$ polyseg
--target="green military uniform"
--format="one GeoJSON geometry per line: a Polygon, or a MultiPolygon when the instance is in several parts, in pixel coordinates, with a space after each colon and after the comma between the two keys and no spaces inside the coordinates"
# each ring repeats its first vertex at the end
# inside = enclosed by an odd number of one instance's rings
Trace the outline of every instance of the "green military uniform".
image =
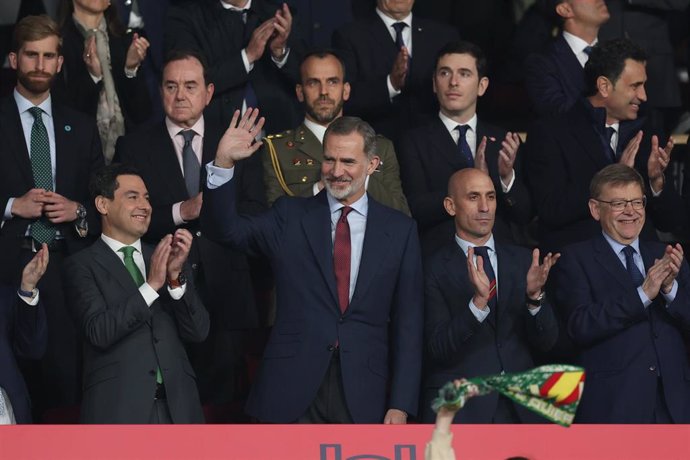
{"type": "MultiPolygon", "coordinates": [[[[280,196],[289,195],[309,197],[313,195],[313,185],[321,179],[321,164],[323,160],[322,143],[303,123],[295,130],[289,130],[279,134],[268,135],[261,150],[267,199],[270,205],[280,196]],[[271,144],[274,148],[275,159],[271,153],[271,144]],[[273,163],[277,160],[277,167],[273,163]]],[[[383,136],[377,136],[377,154],[382,161],[376,171],[370,176],[367,191],[376,201],[410,215],[408,205],[402,190],[399,173],[399,167],[392,142],[383,136]]]]}

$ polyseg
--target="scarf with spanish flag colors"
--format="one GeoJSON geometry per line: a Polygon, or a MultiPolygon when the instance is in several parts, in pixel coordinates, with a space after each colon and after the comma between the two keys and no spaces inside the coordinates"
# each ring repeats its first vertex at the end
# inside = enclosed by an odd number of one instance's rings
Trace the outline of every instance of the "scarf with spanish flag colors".
{"type": "Polygon", "coordinates": [[[564,426],[571,426],[583,391],[585,373],[583,368],[567,365],[554,364],[541,366],[528,371],[517,373],[479,377],[459,380],[445,384],[439,391],[439,395],[432,403],[433,411],[438,412],[442,407],[452,411],[460,410],[470,397],[485,395],[493,391],[497,391],[516,402],[551,421],[564,426]]]}

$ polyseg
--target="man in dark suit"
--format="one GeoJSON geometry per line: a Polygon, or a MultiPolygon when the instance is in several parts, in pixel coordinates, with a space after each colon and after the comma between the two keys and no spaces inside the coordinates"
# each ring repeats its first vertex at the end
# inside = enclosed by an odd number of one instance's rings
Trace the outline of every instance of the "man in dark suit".
{"type": "Polygon", "coordinates": [[[426,125],[414,129],[405,135],[399,146],[402,182],[413,216],[417,221],[421,231],[424,254],[431,254],[451,240],[454,233],[453,219],[445,211],[443,203],[449,178],[459,169],[475,167],[489,174],[498,193],[498,217],[494,232],[499,240],[511,242],[519,241],[518,234],[513,231],[529,221],[531,215],[529,197],[517,158],[517,152],[520,142],[518,134],[507,132],[477,119],[476,111],[477,101],[485,92],[489,84],[486,59],[481,49],[471,42],[451,42],[439,51],[433,76],[433,88],[440,105],[440,111],[435,119],[426,125]]]}
{"type": "Polygon", "coordinates": [[[311,198],[280,198],[267,213],[254,218],[238,215],[234,202],[235,190],[233,167],[236,161],[252,154],[261,145],[252,141],[263,125],[263,118],[255,125],[258,111],[246,112],[240,121],[238,111],[221,141],[213,164],[209,164],[202,223],[207,234],[229,244],[265,253],[271,260],[276,279],[276,319],[247,406],[248,413],[262,421],[275,422],[403,423],[416,412],[421,364],[423,307],[422,303],[421,264],[415,224],[410,218],[369,198],[364,186],[367,176],[374,172],[379,161],[375,154],[375,132],[359,118],[341,117],[329,125],[324,138],[324,161],[321,168],[326,190],[311,198]]]}
{"type": "MultiPolygon", "coordinates": [[[[243,380],[240,372],[244,369],[242,344],[246,339],[246,331],[258,327],[258,321],[247,258],[244,254],[211,241],[201,233],[198,218],[202,203],[201,183],[202,175],[201,165],[212,161],[222,132],[219,126],[205,119],[202,112],[213,96],[214,85],[206,81],[204,60],[197,52],[171,51],[166,60],[160,89],[166,116],[165,121],[150,128],[119,138],[115,154],[123,163],[134,166],[140,173],[150,193],[153,212],[145,241],[153,244],[177,228],[187,228],[195,238],[189,256],[196,286],[210,314],[212,327],[207,341],[200,345],[190,345],[190,358],[197,374],[202,402],[227,403],[233,400],[238,379],[243,380]]],[[[253,214],[266,209],[259,158],[250,158],[237,164],[236,179],[239,183],[238,206],[242,213],[253,214]]]]}
{"type": "Polygon", "coordinates": [[[690,327],[690,273],[681,245],[669,246],[643,240],[639,235],[645,220],[645,184],[638,172],[624,165],[616,164],[607,166],[596,174],[591,183],[588,205],[591,215],[601,225],[601,233],[588,240],[567,247],[554,273],[557,287],[557,305],[562,309],[567,325],[568,334],[577,345],[579,360],[587,373],[587,384],[578,411],[576,421],[590,423],[690,423],[690,371],[683,335],[690,327]]]}
{"type": "MultiPolygon", "coordinates": [[[[323,136],[329,124],[342,115],[344,102],[350,98],[350,85],[345,80],[344,62],[332,52],[316,51],[307,55],[300,66],[301,82],[296,85],[296,93],[305,110],[305,121],[296,128],[279,134],[269,135],[266,139],[266,145],[260,154],[264,168],[264,181],[266,186],[267,198],[270,204],[282,195],[313,196],[320,192],[325,186],[321,180],[321,165],[323,161],[323,136]]],[[[383,136],[377,136],[376,153],[380,159],[379,168],[367,180],[366,189],[375,200],[409,215],[409,210],[400,181],[398,162],[392,142],[383,136]]]]}
{"type": "Polygon", "coordinates": [[[15,289],[12,285],[0,285],[0,386],[7,394],[9,401],[5,401],[5,407],[11,407],[16,424],[31,423],[31,403],[25,383],[16,361],[16,357],[32,359],[40,359],[46,348],[47,338],[45,310],[39,296],[39,291],[36,286],[47,269],[49,258],[49,252],[47,245],[43,246],[23,269],[19,289],[15,289]]]}
{"type": "Polygon", "coordinates": [[[101,215],[103,234],[93,245],[68,259],[65,276],[70,308],[84,339],[84,391],[80,419],[85,423],[202,423],[203,419],[194,373],[189,364],[182,341],[203,342],[210,328],[208,315],[196,293],[190,272],[184,266],[192,244],[192,235],[187,229],[180,229],[163,237],[155,249],[140,242],[149,227],[152,210],[144,182],[130,166],[110,165],[94,175],[90,188],[98,211],[101,215]]]}
{"type": "MultiPolygon", "coordinates": [[[[673,144],[671,140],[663,146],[656,135],[643,137],[642,127],[645,120],[637,115],[646,98],[645,86],[646,78],[645,66],[646,56],[640,48],[628,40],[621,39],[602,43],[594,47],[585,67],[586,98],[582,98],[566,113],[559,117],[538,121],[529,132],[526,151],[525,170],[539,220],[539,239],[542,250],[556,251],[569,243],[583,240],[598,234],[599,230],[585,205],[588,195],[588,185],[595,173],[607,165],[618,162],[633,167],[645,173],[650,184],[650,203],[655,225],[670,232],[682,223],[682,214],[672,210],[683,205],[670,181],[665,181],[664,172],[668,165],[673,144]]],[[[652,239],[654,230],[650,224],[646,234],[652,239]]]]}
{"type": "Polygon", "coordinates": [[[584,74],[583,70],[592,48],[597,42],[599,28],[610,18],[605,0],[547,0],[546,3],[550,6],[552,15],[562,24],[562,33],[541,53],[530,55],[525,62],[525,84],[533,109],[539,116],[546,117],[565,112],[582,96],[585,88],[584,74]]]}
{"type": "Polygon", "coordinates": [[[352,96],[345,107],[345,114],[358,116],[370,122],[377,132],[397,142],[401,134],[433,114],[437,107],[429,80],[434,68],[434,57],[441,47],[457,38],[457,33],[449,26],[414,16],[411,11],[415,0],[377,0],[377,8],[375,13],[366,18],[358,20],[337,30],[333,36],[333,46],[342,53],[348,74],[347,78],[352,86],[352,96]]]}
{"type": "MultiPolygon", "coordinates": [[[[435,254],[426,266],[425,309],[425,330],[427,357],[422,403],[424,421],[430,423],[436,418],[430,404],[444,384],[455,379],[527,370],[535,366],[531,350],[548,351],[558,338],[558,325],[552,307],[544,297],[543,289],[551,267],[560,256],[548,253],[540,266],[538,248],[531,253],[527,249],[495,243],[492,231],[497,204],[497,195],[491,180],[484,172],[470,168],[456,172],[450,179],[444,205],[448,214],[454,217],[456,229],[455,239],[435,254]]],[[[455,417],[456,421],[466,423],[510,423],[538,421],[538,417],[523,407],[514,405],[508,398],[494,393],[488,396],[472,399],[455,417]]]]}
{"type": "Polygon", "coordinates": [[[301,122],[302,114],[294,94],[294,85],[298,80],[298,67],[304,46],[299,35],[300,29],[298,25],[293,26],[293,17],[285,4],[276,11],[276,5],[269,0],[204,0],[197,2],[191,2],[184,6],[170,8],[166,30],[165,49],[192,49],[201,52],[209,66],[209,80],[215,84],[215,96],[206,111],[206,118],[227,127],[234,110],[249,107],[259,107],[271,118],[267,127],[268,132],[280,132],[295,126],[301,122]]]}
{"type": "Polygon", "coordinates": [[[84,115],[54,103],[51,98],[50,87],[62,65],[59,44],[60,38],[57,25],[46,16],[29,16],[20,21],[15,28],[12,50],[9,56],[10,66],[17,71],[17,83],[13,96],[0,102],[0,131],[3,141],[0,145],[0,205],[4,212],[0,238],[0,252],[12,269],[6,282],[16,284],[22,269],[42,243],[47,243],[51,256],[51,263],[40,283],[48,323],[48,348],[39,368],[30,363],[27,381],[37,412],[48,408],[63,407],[75,404],[79,396],[79,368],[76,332],[65,307],[61,279],[63,257],[84,247],[89,243],[88,233],[98,233],[99,223],[88,197],[88,176],[103,164],[101,146],[95,122],[84,115]]]}

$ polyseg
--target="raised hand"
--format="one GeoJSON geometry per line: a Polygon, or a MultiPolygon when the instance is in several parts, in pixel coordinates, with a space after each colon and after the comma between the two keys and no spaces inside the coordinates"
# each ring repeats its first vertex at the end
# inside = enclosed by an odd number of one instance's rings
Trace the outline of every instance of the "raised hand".
{"type": "Polygon", "coordinates": [[[262,146],[263,142],[255,142],[255,138],[259,133],[266,120],[262,117],[257,120],[259,113],[258,109],[247,108],[245,113],[240,119],[240,111],[236,110],[228,128],[222,137],[219,143],[214,164],[219,167],[224,168],[232,168],[235,162],[250,156],[262,146]]]}
{"type": "Polygon", "coordinates": [[[133,33],[133,38],[126,55],[125,68],[132,70],[138,68],[141,63],[145,59],[147,51],[150,45],[149,41],[144,37],[140,37],[137,33],[133,33]]]}
{"type": "Polygon", "coordinates": [[[468,250],[467,259],[467,268],[470,282],[474,289],[475,293],[473,299],[474,305],[481,309],[487,309],[490,293],[490,282],[483,268],[483,258],[478,256],[476,259],[476,269],[474,263],[475,255],[474,248],[470,247],[468,250]]]}
{"type": "Polygon", "coordinates": [[[560,256],[560,253],[553,254],[549,252],[545,257],[541,265],[539,263],[540,251],[535,248],[532,254],[532,262],[527,274],[526,281],[526,295],[530,298],[536,300],[541,293],[547,281],[549,272],[560,256]]]}
{"type": "Polygon", "coordinates": [[[292,18],[291,13],[286,3],[283,3],[281,8],[276,12],[274,25],[275,33],[270,40],[270,47],[272,56],[276,59],[283,59],[283,50],[287,48],[287,41],[291,32],[292,22],[292,18]]]}
{"type": "Polygon", "coordinates": [[[502,182],[507,185],[512,181],[517,153],[520,145],[520,138],[517,133],[507,132],[505,138],[502,142],[502,147],[499,152],[498,165],[498,171],[502,182]]]}
{"type": "Polygon", "coordinates": [[[250,63],[254,63],[262,57],[268,43],[275,31],[275,18],[270,18],[258,26],[252,33],[250,40],[245,49],[247,57],[250,63]]]}
{"type": "Polygon", "coordinates": [[[488,140],[486,136],[483,136],[481,141],[476,151],[475,156],[474,163],[474,167],[482,171],[488,175],[489,171],[485,153],[488,140]]]}
{"type": "Polygon", "coordinates": [[[180,216],[185,222],[189,222],[198,218],[199,216],[203,201],[203,192],[201,192],[193,197],[187,200],[182,202],[180,206],[180,216]]]}
{"type": "Polygon", "coordinates": [[[177,229],[172,238],[170,255],[167,266],[167,278],[173,280],[177,279],[188,256],[190,251],[193,239],[192,235],[187,229],[177,229]]]}
{"type": "Polygon", "coordinates": [[[95,35],[91,35],[85,40],[83,56],[84,61],[88,71],[91,75],[98,78],[102,77],[102,69],[100,61],[97,54],[96,45],[96,39],[95,35]]]}
{"type": "Polygon", "coordinates": [[[683,258],[683,248],[679,243],[674,246],[668,245],[665,252],[664,258],[666,258],[669,264],[670,270],[668,275],[662,282],[661,287],[661,291],[666,294],[670,293],[674,281],[679,273],[683,258]]]}
{"type": "Polygon", "coordinates": [[[46,243],[43,243],[41,248],[25,266],[22,273],[20,288],[24,291],[32,291],[37,285],[39,281],[44,274],[47,268],[49,260],[49,251],[46,243]]]}
{"type": "Polygon", "coordinates": [[[643,135],[643,131],[639,131],[628,143],[626,147],[620,157],[618,163],[634,168],[635,160],[643,135]]]}
{"type": "Polygon", "coordinates": [[[664,181],[664,173],[670,162],[672,149],[674,145],[672,140],[670,137],[664,149],[659,146],[658,136],[654,135],[651,141],[651,149],[648,161],[647,163],[648,175],[653,191],[657,193],[663,191],[664,181]]]}
{"type": "Polygon", "coordinates": [[[167,282],[168,262],[171,251],[172,235],[169,234],[163,237],[156,247],[149,262],[147,282],[154,290],[158,291],[167,282]]]}
{"type": "Polygon", "coordinates": [[[402,47],[396,57],[390,75],[391,84],[396,90],[400,91],[405,85],[406,79],[409,69],[409,53],[406,47],[402,47]]]}

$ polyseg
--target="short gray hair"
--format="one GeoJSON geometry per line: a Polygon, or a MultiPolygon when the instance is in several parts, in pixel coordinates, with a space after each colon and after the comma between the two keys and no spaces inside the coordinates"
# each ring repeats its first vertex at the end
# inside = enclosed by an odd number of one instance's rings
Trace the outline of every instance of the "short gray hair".
{"type": "Polygon", "coordinates": [[[347,135],[356,132],[362,136],[364,143],[364,152],[370,161],[376,155],[377,147],[376,134],[372,127],[366,122],[360,118],[351,116],[345,116],[335,119],[328,127],[324,136],[324,144],[329,135],[347,135]]]}

